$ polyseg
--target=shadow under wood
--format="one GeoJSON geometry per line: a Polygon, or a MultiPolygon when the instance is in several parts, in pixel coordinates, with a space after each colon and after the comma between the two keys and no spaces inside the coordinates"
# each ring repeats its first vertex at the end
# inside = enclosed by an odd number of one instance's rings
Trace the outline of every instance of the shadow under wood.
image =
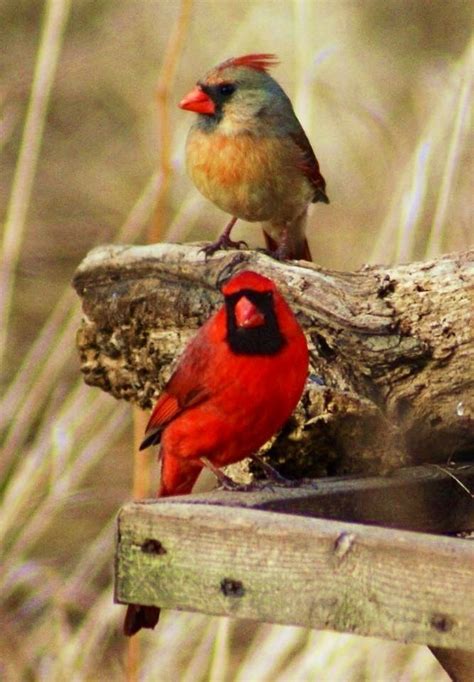
{"type": "MultiPolygon", "coordinates": [[[[255,484],[255,490],[247,492],[216,490],[211,492],[186,496],[186,504],[202,504],[244,507],[303,516],[370,524],[430,533],[452,533],[474,529],[474,500],[471,492],[474,488],[474,464],[463,464],[444,469],[435,465],[427,465],[399,470],[386,477],[342,477],[303,481],[295,487],[283,487],[268,483],[255,484]]],[[[165,502],[183,502],[183,498],[167,498],[165,502]]]]}

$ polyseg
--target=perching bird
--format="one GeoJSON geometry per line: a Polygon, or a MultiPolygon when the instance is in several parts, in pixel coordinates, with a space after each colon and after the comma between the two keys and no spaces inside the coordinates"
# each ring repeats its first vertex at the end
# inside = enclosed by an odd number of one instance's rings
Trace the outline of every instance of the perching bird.
{"type": "Polygon", "coordinates": [[[227,60],[207,73],[178,105],[183,109],[196,112],[198,116],[189,133],[186,145],[186,164],[189,175],[201,193],[220,208],[233,216],[220,238],[204,249],[209,254],[221,248],[241,245],[230,240],[230,232],[237,219],[262,223],[266,245],[279,259],[292,258],[312,260],[305,234],[308,204],[318,202],[330,203],[325,191],[326,184],[311,145],[294,112],[291,102],[281,87],[268,73],[268,69],[278,63],[275,54],[251,54],[227,60]]]}
{"type": "MultiPolygon", "coordinates": [[[[200,329],[185,349],[177,367],[157,401],[149,421],[141,449],[160,442],[162,463],[160,497],[189,493],[203,467],[207,466],[218,476],[223,475],[218,469],[253,455],[289,418],[301,397],[308,371],[308,349],[304,334],[291,310],[271,280],[251,271],[245,271],[236,275],[223,286],[224,304],[200,329]]],[[[131,604],[128,608],[124,626],[124,633],[131,636],[143,627],[152,628],[158,623],[159,611],[157,607],[131,604]]]]}

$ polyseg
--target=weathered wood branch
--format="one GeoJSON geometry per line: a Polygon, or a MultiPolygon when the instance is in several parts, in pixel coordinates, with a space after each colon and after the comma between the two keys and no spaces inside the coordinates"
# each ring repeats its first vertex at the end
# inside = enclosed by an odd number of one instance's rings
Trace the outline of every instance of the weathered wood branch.
{"type": "Polygon", "coordinates": [[[294,419],[272,445],[270,456],[289,475],[311,476],[329,473],[383,472],[406,464],[424,462],[445,462],[474,448],[474,346],[472,314],[474,307],[474,251],[456,254],[433,261],[393,267],[367,267],[352,273],[333,272],[305,262],[280,263],[256,251],[220,252],[206,262],[197,245],[162,244],[145,247],[106,246],[91,251],[76,273],[74,285],[81,298],[85,315],[77,339],[85,382],[148,408],[170,374],[172,364],[189,338],[221,301],[216,285],[224,270],[228,276],[241,269],[254,269],[274,279],[297,314],[310,344],[312,374],[294,419]]]}

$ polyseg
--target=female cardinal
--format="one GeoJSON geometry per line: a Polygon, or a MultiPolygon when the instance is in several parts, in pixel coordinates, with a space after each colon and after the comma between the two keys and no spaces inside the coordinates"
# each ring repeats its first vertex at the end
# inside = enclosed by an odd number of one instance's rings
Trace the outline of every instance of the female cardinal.
{"type": "MultiPolygon", "coordinates": [[[[202,468],[206,466],[219,476],[219,467],[234,463],[254,454],[289,418],[301,396],[308,372],[308,350],[305,337],[294,315],[272,281],[252,271],[245,271],[236,275],[223,286],[224,304],[202,327],[186,348],[177,367],[156,404],[149,421],[141,449],[160,442],[162,462],[160,496],[182,495],[190,492],[202,468]]],[[[159,608],[151,606],[129,605],[124,626],[125,634],[132,635],[143,627],[153,628],[158,621],[159,608]]]]}
{"type": "Polygon", "coordinates": [[[210,71],[178,105],[183,109],[196,112],[198,116],[188,135],[186,147],[186,162],[188,173],[200,192],[224,211],[233,216],[220,238],[204,249],[208,255],[221,248],[241,245],[230,240],[230,231],[238,218],[253,222],[261,222],[267,246],[280,258],[298,258],[311,259],[305,232],[308,204],[320,201],[329,203],[325,190],[325,181],[319,170],[319,165],[309,141],[295,114],[289,99],[281,87],[268,73],[268,69],[278,63],[274,54],[251,54],[229,59],[210,71]]]}

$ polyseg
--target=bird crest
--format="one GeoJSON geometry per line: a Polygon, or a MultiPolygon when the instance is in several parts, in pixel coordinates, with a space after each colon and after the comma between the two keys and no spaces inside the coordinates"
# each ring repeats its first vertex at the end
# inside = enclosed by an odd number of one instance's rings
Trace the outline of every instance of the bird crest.
{"type": "Polygon", "coordinates": [[[230,58],[220,64],[217,68],[218,71],[231,67],[245,67],[266,73],[267,73],[269,69],[275,66],[279,63],[277,56],[273,54],[263,53],[256,54],[251,54],[230,58]]]}

